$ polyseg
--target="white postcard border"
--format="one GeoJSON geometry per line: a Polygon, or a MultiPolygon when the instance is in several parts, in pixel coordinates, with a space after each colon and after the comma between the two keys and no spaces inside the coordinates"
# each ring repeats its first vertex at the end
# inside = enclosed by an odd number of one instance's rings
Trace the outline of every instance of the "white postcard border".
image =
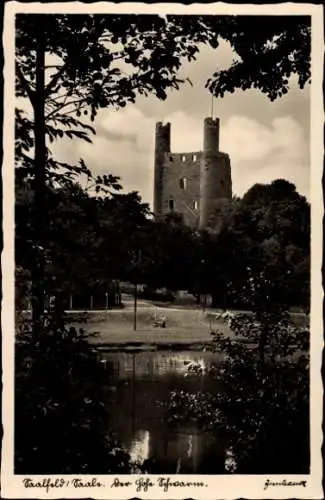
{"type": "Polygon", "coordinates": [[[131,498],[156,499],[181,499],[186,498],[205,499],[218,498],[226,499],[247,498],[251,499],[274,498],[282,499],[286,498],[309,499],[323,498],[322,483],[322,410],[323,388],[321,377],[323,338],[322,304],[323,294],[321,273],[322,261],[322,232],[323,204],[322,181],[323,159],[323,132],[324,114],[322,85],[324,44],[323,31],[323,8],[319,5],[290,3],[255,5],[251,4],[241,5],[221,3],[183,5],[179,4],[112,3],[104,2],[88,3],[76,2],[47,4],[10,2],[5,5],[3,43],[5,50],[4,80],[5,88],[4,100],[3,179],[4,192],[3,207],[4,217],[3,221],[4,249],[2,254],[3,298],[2,304],[3,354],[3,402],[2,417],[4,433],[2,444],[1,471],[2,498],[98,498],[127,499],[131,498]],[[243,14],[248,15],[303,14],[312,16],[312,75],[311,98],[311,209],[312,216],[311,311],[311,378],[310,382],[311,442],[311,473],[305,476],[222,475],[188,476],[175,475],[99,476],[95,479],[106,487],[75,487],[72,480],[79,479],[84,483],[94,480],[93,476],[29,476],[36,482],[45,479],[53,483],[55,479],[66,481],[65,486],[54,488],[25,488],[23,482],[26,476],[13,475],[14,356],[14,167],[14,15],[19,12],[40,13],[107,13],[214,14],[243,14]],[[202,482],[206,485],[201,487],[171,486],[167,488],[159,485],[158,477],[186,483],[202,482]],[[301,484],[296,486],[265,487],[267,480],[274,482],[292,481],[301,484]],[[133,482],[129,486],[111,487],[116,476],[122,482],[133,482]],[[139,480],[151,482],[155,485],[145,490],[145,483],[139,491],[139,480]],[[306,486],[301,485],[306,480],[306,486]]]}

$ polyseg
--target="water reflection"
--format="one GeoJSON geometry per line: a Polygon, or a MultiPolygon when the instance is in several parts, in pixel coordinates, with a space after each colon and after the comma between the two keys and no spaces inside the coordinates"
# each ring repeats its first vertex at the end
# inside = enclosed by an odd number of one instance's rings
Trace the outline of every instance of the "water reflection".
{"type": "Polygon", "coordinates": [[[136,377],[155,377],[167,374],[173,374],[184,375],[187,371],[187,365],[193,362],[199,363],[204,371],[207,365],[216,360],[216,354],[187,351],[178,353],[154,352],[135,352],[131,353],[123,352],[118,352],[107,353],[103,356],[106,365],[113,374],[120,379],[124,379],[129,377],[134,373],[136,377]]]}
{"type": "Polygon", "coordinates": [[[165,404],[171,391],[177,388],[190,391],[209,390],[216,391],[216,382],[204,376],[191,375],[184,378],[188,362],[198,361],[205,367],[215,360],[214,354],[210,353],[184,351],[179,353],[156,352],[122,353],[110,353],[105,355],[105,360],[111,374],[109,386],[109,406],[111,410],[111,426],[119,439],[127,449],[133,461],[145,463],[146,470],[152,473],[187,474],[191,473],[212,474],[225,472],[226,448],[223,438],[203,432],[193,423],[176,427],[168,423],[165,404]]]}
{"type": "Polygon", "coordinates": [[[140,430],[136,432],[136,434],[132,440],[129,450],[128,450],[132,461],[137,462],[143,462],[149,458],[149,449],[150,435],[149,431],[140,430]]]}

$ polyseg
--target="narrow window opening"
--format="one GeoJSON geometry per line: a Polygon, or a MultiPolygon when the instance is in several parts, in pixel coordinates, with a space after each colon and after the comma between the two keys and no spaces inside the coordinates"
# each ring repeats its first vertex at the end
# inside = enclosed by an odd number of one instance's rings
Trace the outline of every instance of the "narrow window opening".
{"type": "Polygon", "coordinates": [[[172,200],[169,200],[168,205],[169,203],[169,210],[174,210],[174,200],[170,199],[172,200]]]}
{"type": "Polygon", "coordinates": [[[170,156],[169,158],[172,163],[173,160],[173,156],[170,156]]]}
{"type": "Polygon", "coordinates": [[[222,187],[224,187],[224,182],[222,179],[220,182],[222,187]]]}
{"type": "Polygon", "coordinates": [[[184,155],[183,154],[181,158],[182,162],[186,162],[186,156],[184,155]]]}
{"type": "Polygon", "coordinates": [[[193,157],[193,162],[196,162],[197,160],[197,155],[194,154],[193,157]]]}
{"type": "Polygon", "coordinates": [[[194,210],[198,210],[198,201],[196,200],[194,200],[193,204],[193,208],[194,210]]]}
{"type": "Polygon", "coordinates": [[[180,187],[182,190],[186,190],[187,188],[187,179],[185,178],[181,178],[180,181],[180,187]]]}

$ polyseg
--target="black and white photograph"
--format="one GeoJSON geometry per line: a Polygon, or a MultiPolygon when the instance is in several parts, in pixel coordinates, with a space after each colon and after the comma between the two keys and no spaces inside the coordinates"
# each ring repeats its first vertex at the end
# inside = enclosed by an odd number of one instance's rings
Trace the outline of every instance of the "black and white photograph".
{"type": "Polygon", "coordinates": [[[5,99],[3,185],[4,199],[3,305],[3,438],[1,483],[4,498],[199,498],[322,498],[322,404],[321,361],[323,341],[321,261],[323,204],[321,184],[323,163],[323,9],[313,4],[240,5],[81,3],[42,4],[7,2],[5,14],[5,99]]]}

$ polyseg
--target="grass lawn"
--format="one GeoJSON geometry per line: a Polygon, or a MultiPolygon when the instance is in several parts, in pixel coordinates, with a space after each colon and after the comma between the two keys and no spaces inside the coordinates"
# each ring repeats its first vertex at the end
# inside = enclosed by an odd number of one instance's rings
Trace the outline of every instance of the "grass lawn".
{"type": "MultiPolygon", "coordinates": [[[[223,334],[232,337],[233,333],[223,321],[217,321],[211,311],[207,313],[198,308],[188,308],[165,306],[159,305],[158,307],[148,301],[139,301],[137,315],[137,329],[133,330],[134,315],[132,303],[126,304],[125,308],[108,311],[97,312],[77,313],[71,315],[72,320],[70,324],[78,329],[82,328],[88,333],[98,333],[90,339],[93,344],[113,344],[124,345],[128,344],[165,345],[181,345],[188,346],[192,344],[202,344],[212,341],[211,331],[220,330],[223,334]],[[166,317],[166,328],[153,326],[155,318],[166,317]]],[[[305,319],[304,315],[297,314],[292,317],[299,326],[303,326],[305,319]]]]}
{"type": "Polygon", "coordinates": [[[180,344],[205,343],[211,341],[211,337],[210,332],[217,327],[225,333],[231,335],[230,329],[222,322],[218,322],[214,319],[208,317],[202,310],[196,309],[175,309],[159,307],[157,309],[153,306],[141,306],[140,303],[137,315],[137,327],[136,332],[133,328],[134,314],[131,307],[127,307],[123,309],[97,313],[88,314],[87,323],[71,321],[71,325],[77,328],[82,328],[88,333],[98,333],[91,341],[96,344],[115,343],[121,344],[132,343],[159,344],[180,344]],[[157,318],[166,317],[166,328],[152,326],[156,315],[157,318]]]}

